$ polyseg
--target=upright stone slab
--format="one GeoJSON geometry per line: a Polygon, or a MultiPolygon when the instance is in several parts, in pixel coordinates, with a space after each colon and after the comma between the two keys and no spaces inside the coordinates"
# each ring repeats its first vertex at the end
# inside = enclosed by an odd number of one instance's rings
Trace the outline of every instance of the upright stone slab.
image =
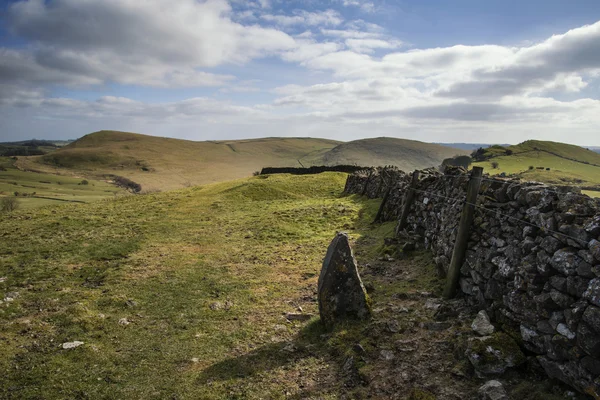
{"type": "Polygon", "coordinates": [[[369,300],[359,275],[356,262],[346,233],[338,233],[329,246],[322,267],[318,282],[318,298],[321,321],[328,327],[332,327],[336,321],[347,319],[366,319],[370,314],[369,300]]]}

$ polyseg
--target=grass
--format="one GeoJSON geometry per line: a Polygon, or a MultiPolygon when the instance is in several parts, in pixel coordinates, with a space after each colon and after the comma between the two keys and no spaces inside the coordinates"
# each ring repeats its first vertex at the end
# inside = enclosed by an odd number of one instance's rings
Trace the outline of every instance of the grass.
{"type": "Polygon", "coordinates": [[[112,174],[126,177],[141,184],[144,190],[167,190],[248,177],[254,172],[266,166],[300,166],[298,160],[305,155],[324,149],[331,149],[339,143],[333,140],[305,138],[270,138],[230,141],[209,141],[199,142],[150,136],[116,131],[101,131],[87,135],[65,147],[50,154],[40,157],[21,157],[18,162],[25,168],[38,169],[51,173],[84,175],[97,178],[112,174]]]}
{"type": "Polygon", "coordinates": [[[87,185],[81,184],[83,179],[71,176],[62,176],[25,171],[21,171],[14,166],[14,160],[0,156],[0,197],[14,196],[15,191],[19,193],[18,199],[19,207],[27,209],[59,204],[66,202],[89,202],[111,197],[118,193],[125,193],[112,185],[102,181],[89,181],[87,185]]]}
{"type": "Polygon", "coordinates": [[[91,203],[21,211],[0,217],[0,292],[4,299],[0,307],[0,398],[161,398],[228,399],[251,398],[337,398],[338,384],[326,381],[336,363],[328,351],[318,350],[333,343],[316,345],[323,332],[317,320],[289,323],[282,315],[302,307],[305,312],[316,314],[315,289],[322,256],[336,230],[348,230],[353,239],[377,244],[390,226],[371,229],[369,225],[379,202],[339,196],[345,181],[345,174],[327,173],[313,176],[265,176],[163,193],[124,197],[91,203]],[[77,349],[63,350],[60,344],[77,340],[86,343],[77,349]]]}
{"type": "Polygon", "coordinates": [[[41,157],[21,157],[18,162],[23,168],[40,169],[49,172],[65,174],[72,173],[98,178],[110,174],[124,176],[142,185],[143,189],[158,190],[173,189],[248,177],[265,167],[293,167],[317,165],[355,164],[364,166],[395,165],[406,170],[439,166],[443,159],[468,152],[435,144],[392,138],[380,138],[360,140],[347,143],[315,138],[268,138],[244,140],[198,142],[149,136],[139,134],[111,131],[101,131],[87,135],[63,148],[41,157]]]}
{"type": "Polygon", "coordinates": [[[439,166],[445,158],[449,158],[461,154],[469,154],[468,151],[430,143],[396,138],[381,137],[377,138],[357,140],[340,144],[334,148],[324,153],[317,153],[307,156],[306,161],[318,164],[334,165],[341,164],[354,164],[362,166],[377,166],[394,165],[405,171],[439,166]]]}
{"type": "Polygon", "coordinates": [[[484,167],[485,171],[491,174],[519,174],[525,180],[544,182],[554,184],[585,186],[593,186],[600,185],[600,167],[592,164],[600,165],[600,155],[589,150],[576,146],[552,142],[528,141],[516,146],[510,146],[506,148],[513,151],[513,155],[504,155],[507,149],[496,146],[487,150],[490,154],[494,154],[493,158],[483,162],[474,163],[474,165],[484,167]],[[492,162],[498,162],[498,168],[493,168],[492,162]],[[570,158],[578,160],[573,162],[570,158]]]}

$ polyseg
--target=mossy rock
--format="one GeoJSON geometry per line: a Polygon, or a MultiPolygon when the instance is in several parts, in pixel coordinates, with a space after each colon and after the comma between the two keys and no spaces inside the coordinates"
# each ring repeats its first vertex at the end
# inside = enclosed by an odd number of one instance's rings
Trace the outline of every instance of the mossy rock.
{"type": "Polygon", "coordinates": [[[500,374],[505,373],[506,369],[521,365],[526,361],[525,357],[517,343],[509,335],[499,332],[490,336],[471,338],[468,343],[466,352],[465,354],[478,373],[485,374],[500,374]]]}

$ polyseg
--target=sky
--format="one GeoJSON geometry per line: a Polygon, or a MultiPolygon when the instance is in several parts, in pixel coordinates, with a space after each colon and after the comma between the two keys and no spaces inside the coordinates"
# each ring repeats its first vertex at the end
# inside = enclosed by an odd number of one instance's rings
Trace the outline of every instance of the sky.
{"type": "Polygon", "coordinates": [[[28,139],[73,139],[98,130],[117,130],[194,140],[239,139],[261,137],[321,137],[347,141],[361,138],[387,136],[434,142],[518,143],[528,139],[549,140],[600,147],[600,0],[452,0],[364,0],[30,0],[12,1],[0,0],[0,142],[28,139]]]}

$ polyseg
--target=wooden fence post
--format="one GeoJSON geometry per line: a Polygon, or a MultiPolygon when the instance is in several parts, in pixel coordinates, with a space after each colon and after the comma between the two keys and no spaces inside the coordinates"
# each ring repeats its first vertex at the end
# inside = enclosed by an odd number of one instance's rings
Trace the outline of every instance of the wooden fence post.
{"type": "MultiPolygon", "coordinates": [[[[384,208],[393,187],[393,177],[391,174],[387,174],[389,175],[388,186],[384,195],[381,203],[375,218],[373,222],[374,223],[380,222],[383,216],[383,214],[384,208]]],[[[382,181],[384,181],[384,177],[382,175],[382,181]]]]}
{"type": "Polygon", "coordinates": [[[404,205],[400,219],[396,231],[396,235],[405,228],[410,208],[413,202],[416,185],[417,185],[420,173],[419,171],[415,170],[413,173],[411,182],[405,198],[404,205]]]}
{"type": "Polygon", "coordinates": [[[475,206],[483,172],[483,167],[473,167],[467,190],[466,199],[463,209],[458,230],[448,274],[443,296],[447,299],[455,296],[459,282],[461,267],[464,261],[470,234],[470,229],[473,221],[475,206]]]}

